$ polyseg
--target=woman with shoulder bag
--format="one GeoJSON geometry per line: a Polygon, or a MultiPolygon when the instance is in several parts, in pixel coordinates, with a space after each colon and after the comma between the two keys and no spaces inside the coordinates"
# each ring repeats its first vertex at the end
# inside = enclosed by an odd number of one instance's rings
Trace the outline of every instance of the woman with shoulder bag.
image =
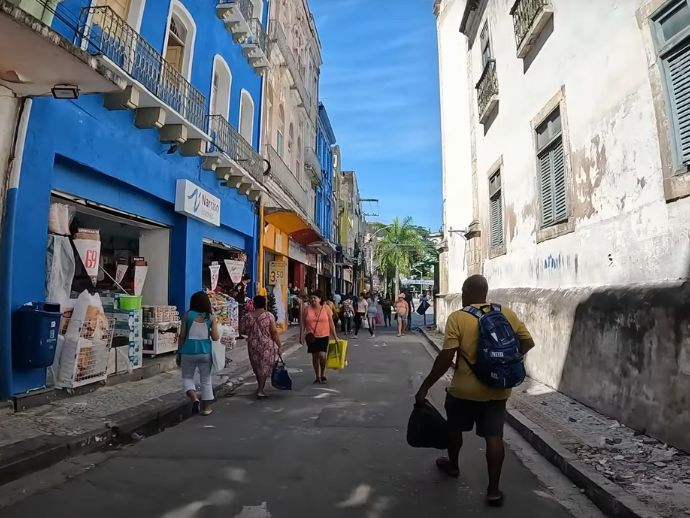
{"type": "Polygon", "coordinates": [[[322,304],[319,294],[312,294],[309,299],[309,304],[304,311],[300,326],[300,343],[306,343],[307,347],[308,353],[312,355],[312,362],[316,378],[314,384],[328,383],[325,375],[327,359],[328,344],[331,337],[338,339],[332,314],[330,308],[322,304]]]}
{"type": "Polygon", "coordinates": [[[217,321],[212,316],[212,307],[208,296],[205,292],[201,291],[191,296],[189,311],[183,316],[178,349],[179,361],[182,372],[183,386],[187,395],[192,401],[192,413],[207,416],[212,413],[211,407],[214,397],[211,372],[213,367],[212,352],[212,340],[217,341],[220,337],[217,321]],[[194,377],[197,368],[199,372],[201,389],[201,402],[197,395],[194,377]]]}
{"type": "Polygon", "coordinates": [[[258,384],[256,395],[257,399],[264,399],[268,396],[264,392],[266,382],[270,377],[282,347],[281,341],[277,331],[275,319],[272,313],[266,311],[266,296],[255,296],[253,300],[254,310],[244,316],[240,324],[240,332],[247,337],[247,345],[250,362],[258,384]]]}

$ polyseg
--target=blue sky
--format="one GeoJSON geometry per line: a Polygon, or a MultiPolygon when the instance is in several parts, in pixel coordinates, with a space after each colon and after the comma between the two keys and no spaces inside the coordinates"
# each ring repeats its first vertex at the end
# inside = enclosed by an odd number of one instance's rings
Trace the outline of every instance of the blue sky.
{"type": "Polygon", "coordinates": [[[316,21],[322,46],[321,99],[325,104],[342,153],[343,169],[357,171],[362,198],[379,198],[379,217],[369,219],[388,222],[394,217],[412,216],[416,224],[437,230],[441,223],[441,169],[436,32],[431,0],[308,0],[316,21]]]}

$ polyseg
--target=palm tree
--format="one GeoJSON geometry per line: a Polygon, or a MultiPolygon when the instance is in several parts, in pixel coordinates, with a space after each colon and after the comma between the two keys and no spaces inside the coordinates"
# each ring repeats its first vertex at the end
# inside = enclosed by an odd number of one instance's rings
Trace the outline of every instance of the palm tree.
{"type": "Polygon", "coordinates": [[[407,217],[401,221],[396,216],[391,224],[386,227],[382,227],[382,237],[376,242],[375,251],[376,262],[383,271],[394,271],[394,297],[399,291],[399,282],[400,274],[408,273],[413,258],[419,255],[425,245],[417,229],[412,223],[412,217],[407,217]]]}

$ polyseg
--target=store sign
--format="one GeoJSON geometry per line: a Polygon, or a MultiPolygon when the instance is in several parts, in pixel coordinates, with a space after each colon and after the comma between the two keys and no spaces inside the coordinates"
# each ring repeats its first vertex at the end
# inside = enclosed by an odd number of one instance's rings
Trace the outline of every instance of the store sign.
{"type": "Polygon", "coordinates": [[[271,261],[269,264],[269,285],[278,285],[282,286],[286,284],[287,272],[287,263],[280,261],[271,261]]]}
{"type": "Polygon", "coordinates": [[[212,195],[195,184],[187,180],[179,179],[176,185],[176,194],[175,211],[215,226],[220,226],[220,220],[221,204],[220,199],[212,195]]]}
{"type": "Polygon", "coordinates": [[[241,282],[244,271],[245,265],[245,261],[235,260],[231,260],[227,259],[223,261],[225,265],[231,280],[235,285],[241,282]]]}
{"type": "Polygon", "coordinates": [[[309,253],[307,259],[307,265],[313,268],[317,268],[317,258],[316,254],[309,253]]]}
{"type": "Polygon", "coordinates": [[[309,260],[308,255],[306,248],[295,242],[291,240],[289,242],[288,257],[294,260],[304,264],[308,264],[309,260]]]}

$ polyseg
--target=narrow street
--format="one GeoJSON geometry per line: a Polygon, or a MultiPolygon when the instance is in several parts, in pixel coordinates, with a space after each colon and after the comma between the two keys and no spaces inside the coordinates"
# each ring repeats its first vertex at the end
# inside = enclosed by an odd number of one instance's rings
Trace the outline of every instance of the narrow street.
{"type": "MultiPolygon", "coordinates": [[[[309,359],[302,348],[288,360],[295,388],[292,392],[271,393],[270,400],[259,402],[252,398],[253,385],[249,381],[232,397],[219,401],[213,416],[196,418],[99,459],[97,465],[59,480],[59,465],[33,478],[13,484],[17,493],[27,493],[22,499],[15,494],[9,507],[0,507],[3,518],[44,517],[48,509],[52,518],[72,518],[76,516],[189,518],[196,517],[271,517],[276,518],[365,516],[369,517],[494,516],[557,518],[571,516],[551,493],[509,448],[504,471],[505,509],[487,509],[482,501],[486,480],[482,444],[473,436],[468,435],[462,459],[460,480],[444,479],[432,464],[438,452],[411,449],[404,440],[413,391],[433,361],[417,333],[400,338],[387,331],[372,339],[364,329],[359,338],[350,341],[349,365],[343,373],[330,371],[328,386],[313,385],[309,359]]],[[[441,382],[434,393],[434,401],[440,408],[444,391],[441,382]]],[[[0,505],[8,505],[6,488],[0,495],[0,505]]]]}

